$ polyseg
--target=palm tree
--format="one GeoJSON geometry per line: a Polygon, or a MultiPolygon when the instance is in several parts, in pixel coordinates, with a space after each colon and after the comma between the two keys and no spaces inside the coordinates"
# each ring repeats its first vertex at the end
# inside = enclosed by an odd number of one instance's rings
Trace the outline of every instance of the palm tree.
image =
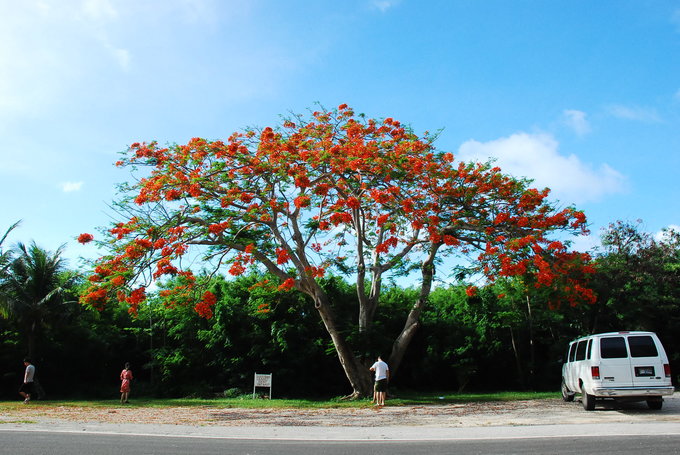
{"type": "Polygon", "coordinates": [[[4,276],[8,269],[12,259],[13,255],[11,250],[3,250],[3,244],[10,233],[14,229],[19,225],[21,221],[18,221],[9,227],[0,240],[0,281],[4,276]]]}
{"type": "Polygon", "coordinates": [[[28,345],[28,356],[35,359],[36,345],[39,332],[42,328],[60,317],[60,313],[69,297],[69,292],[74,282],[75,276],[67,272],[65,259],[61,257],[65,246],[64,244],[53,253],[43,250],[33,242],[29,247],[20,243],[11,251],[6,253],[11,256],[3,274],[0,278],[0,312],[4,317],[15,320],[26,337],[28,345]]]}

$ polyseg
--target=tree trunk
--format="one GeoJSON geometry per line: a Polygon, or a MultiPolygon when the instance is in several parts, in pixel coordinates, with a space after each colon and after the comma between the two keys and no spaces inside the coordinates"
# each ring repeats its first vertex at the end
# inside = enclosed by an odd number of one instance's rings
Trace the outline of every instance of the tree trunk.
{"type": "Polygon", "coordinates": [[[360,362],[355,355],[347,342],[335,325],[335,319],[326,295],[322,292],[315,292],[313,296],[316,307],[327,331],[331,337],[342,367],[348,380],[353,390],[349,397],[354,398],[372,396],[372,382],[370,372],[367,367],[360,362]]]}
{"type": "Polygon", "coordinates": [[[359,314],[358,318],[359,326],[359,333],[365,333],[370,331],[377,307],[382,285],[382,272],[378,270],[372,270],[371,288],[369,294],[366,296],[365,284],[365,280],[361,274],[357,277],[357,292],[359,304],[359,314]]]}
{"type": "Polygon", "coordinates": [[[27,331],[27,335],[28,351],[27,356],[34,362],[36,361],[35,357],[36,351],[37,328],[36,325],[37,325],[35,321],[32,321],[27,331]]]}
{"type": "Polygon", "coordinates": [[[529,295],[527,293],[526,298],[528,317],[529,341],[530,352],[529,371],[529,381],[531,386],[533,386],[534,379],[535,357],[534,333],[533,326],[533,319],[532,312],[529,295]]]}
{"type": "Polygon", "coordinates": [[[388,361],[391,377],[396,375],[403,359],[406,351],[415,334],[420,326],[420,316],[428,300],[431,289],[435,271],[434,262],[435,256],[440,244],[433,244],[428,258],[424,260],[421,268],[422,278],[420,293],[418,300],[413,305],[405,323],[404,327],[393,343],[392,351],[388,361]]]}
{"type": "Polygon", "coordinates": [[[520,355],[512,327],[509,327],[511,338],[511,343],[515,360],[517,371],[518,377],[522,386],[525,383],[523,370],[522,368],[520,355]]]}

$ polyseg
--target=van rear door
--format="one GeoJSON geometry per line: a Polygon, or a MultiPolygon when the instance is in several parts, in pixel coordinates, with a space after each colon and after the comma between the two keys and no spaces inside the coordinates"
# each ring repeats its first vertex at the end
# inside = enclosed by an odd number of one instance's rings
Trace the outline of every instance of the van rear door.
{"type": "Polygon", "coordinates": [[[599,338],[600,360],[600,377],[602,381],[602,385],[606,387],[628,387],[633,386],[632,377],[632,368],[628,353],[628,349],[626,341],[623,336],[608,336],[599,338]]]}
{"type": "Polygon", "coordinates": [[[627,338],[631,360],[631,372],[633,382],[635,386],[656,386],[663,385],[667,382],[665,378],[663,360],[654,338],[649,334],[642,334],[638,335],[629,335],[627,338]]]}

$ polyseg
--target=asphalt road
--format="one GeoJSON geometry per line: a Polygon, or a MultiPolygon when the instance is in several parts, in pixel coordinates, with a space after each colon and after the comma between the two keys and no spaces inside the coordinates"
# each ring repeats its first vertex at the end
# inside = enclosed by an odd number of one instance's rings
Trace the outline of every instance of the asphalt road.
{"type": "Polygon", "coordinates": [[[325,454],[329,455],[367,453],[379,455],[424,454],[450,454],[454,453],[473,454],[571,454],[578,455],[593,453],[600,455],[653,453],[659,455],[680,453],[680,435],[591,436],[585,437],[525,437],[506,439],[402,440],[385,441],[347,440],[320,441],[256,439],[238,439],[215,437],[175,437],[148,435],[110,434],[87,434],[41,431],[13,431],[0,431],[0,453],[30,455],[46,454],[55,455],[89,454],[97,455],[144,454],[174,455],[179,454],[276,454],[280,455],[291,454],[307,455],[325,454]]]}

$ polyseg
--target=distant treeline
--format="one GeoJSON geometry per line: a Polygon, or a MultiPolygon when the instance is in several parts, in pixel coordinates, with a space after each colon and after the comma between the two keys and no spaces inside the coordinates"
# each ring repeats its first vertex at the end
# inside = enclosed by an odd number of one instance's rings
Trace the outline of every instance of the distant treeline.
{"type": "MultiPolygon", "coordinates": [[[[31,350],[46,397],[116,398],[120,371],[128,360],[135,376],[132,395],[165,396],[233,396],[252,393],[253,373],[273,373],[274,397],[333,397],[351,392],[327,334],[311,302],[298,292],[278,292],[252,286],[263,278],[254,274],[233,279],[214,278],[210,289],[218,298],[212,319],[199,318],[191,306],[168,307],[159,292],[132,317],[125,305],[109,305],[101,312],[81,306],[77,300],[85,285],[75,272],[57,266],[53,286],[60,287],[59,298],[51,298],[41,304],[27,300],[23,307],[16,289],[8,285],[12,273],[20,273],[7,268],[3,283],[3,309],[0,321],[0,399],[16,399],[23,372],[22,358],[31,350]]],[[[421,327],[391,385],[392,394],[404,389],[431,390],[508,390],[513,389],[558,390],[560,382],[560,361],[569,340],[585,333],[640,329],[657,331],[668,352],[676,385],[680,369],[680,243],[675,235],[659,241],[640,233],[630,225],[618,223],[603,237],[605,248],[596,258],[597,271],[590,284],[599,297],[596,304],[583,306],[549,305],[538,292],[516,279],[482,286],[470,297],[466,283],[434,289],[421,319],[421,327]],[[628,232],[628,241],[617,234],[628,232]]],[[[388,358],[394,338],[417,296],[416,289],[391,286],[383,294],[373,328],[361,334],[355,325],[356,291],[342,277],[327,277],[322,281],[353,345],[364,347],[360,354],[368,366],[379,353],[388,358]]],[[[42,250],[36,247],[13,257],[39,255],[42,250]]],[[[59,259],[44,252],[46,258],[59,259]]]]}

